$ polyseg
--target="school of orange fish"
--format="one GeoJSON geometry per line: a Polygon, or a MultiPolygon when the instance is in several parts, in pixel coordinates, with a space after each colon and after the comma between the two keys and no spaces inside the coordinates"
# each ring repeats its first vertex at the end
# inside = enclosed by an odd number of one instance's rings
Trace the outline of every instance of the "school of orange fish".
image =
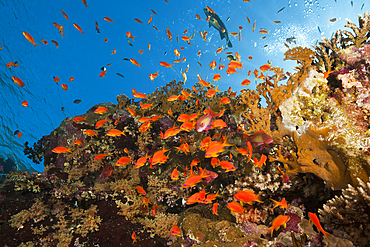
{"type": "MultiPolygon", "coordinates": [[[[176,119],[181,125],[170,128],[159,135],[163,140],[176,135],[183,131],[189,132],[193,131],[202,132],[211,129],[221,129],[227,127],[226,123],[220,118],[225,112],[214,113],[210,105],[203,113],[197,112],[191,115],[183,114],[176,119]]],[[[205,158],[210,158],[212,167],[220,166],[226,172],[232,172],[236,170],[235,166],[229,161],[220,161],[217,157],[225,151],[225,147],[233,146],[227,142],[227,138],[217,133],[213,137],[209,136],[201,141],[199,148],[205,152],[205,158]],[[213,140],[220,137],[219,141],[213,140]]],[[[246,148],[240,147],[234,147],[241,155],[246,156],[246,163],[253,161],[254,167],[261,169],[267,159],[266,155],[262,155],[259,161],[255,156],[252,160],[253,145],[262,149],[273,142],[272,138],[261,130],[251,135],[245,135],[248,140],[246,148]]],[[[151,168],[157,165],[166,163],[169,157],[166,153],[171,149],[162,148],[151,155],[147,154],[134,161],[133,157],[123,156],[116,161],[115,166],[126,166],[133,163],[135,168],[139,168],[149,163],[151,168]]],[[[191,162],[189,172],[187,168],[183,169],[184,174],[187,178],[183,184],[182,188],[191,188],[204,180],[208,182],[218,177],[217,173],[198,167],[196,173],[193,168],[200,164],[200,160],[196,159],[191,162]]],[[[235,201],[226,204],[231,212],[244,213],[243,203],[251,204],[255,202],[263,203],[260,199],[260,194],[256,195],[252,190],[237,191],[234,197],[235,201]]],[[[207,193],[204,189],[190,196],[186,201],[187,205],[198,203],[213,204],[212,209],[213,214],[217,215],[218,204],[217,199],[221,195],[207,193]]],[[[234,57],[227,66],[226,73],[230,74],[237,73],[237,69],[243,69],[240,53],[235,52],[234,57]]],[[[157,121],[161,116],[150,116],[137,119],[141,124],[139,129],[141,133],[147,131],[153,122],[157,121]]],[[[270,228],[272,237],[274,229],[278,230],[281,225],[285,227],[290,217],[286,215],[280,215],[273,220],[270,228]]],[[[256,79],[268,80],[272,78],[266,75],[271,68],[271,62],[261,66],[259,72],[257,68],[253,73],[256,79]]],[[[210,83],[201,78],[198,73],[199,84],[203,87],[208,88],[207,97],[211,98],[220,91],[210,83]]],[[[323,229],[316,215],[309,212],[308,215],[310,220],[325,236],[329,241],[330,234],[323,229]]],[[[180,95],[172,95],[166,100],[171,101],[185,101],[193,96],[184,89],[180,95]]],[[[178,59],[171,64],[162,60],[159,64],[166,68],[172,67],[175,63],[186,62],[186,57],[180,59],[181,55],[178,49],[174,49],[174,53],[178,59]]],[[[113,173],[113,166],[108,164],[98,178],[98,182],[102,182],[113,173]]],[[[112,129],[105,134],[113,138],[126,134],[123,130],[112,129]]],[[[218,104],[229,104],[236,93],[229,90],[229,97],[223,97],[218,104]]],[[[143,187],[136,186],[137,192],[143,196],[143,204],[149,205],[149,199],[145,197],[146,193],[143,187]]],[[[188,155],[190,146],[186,143],[182,143],[179,147],[176,147],[177,151],[188,155]]],[[[279,202],[271,199],[275,205],[272,209],[278,207],[285,209],[289,206],[284,198],[279,202]]],[[[70,148],[60,146],[53,149],[53,152],[60,154],[72,152],[70,148]]],[[[193,36],[186,36],[189,30],[184,30],[181,39],[191,45],[190,41],[195,37],[195,30],[193,36]]],[[[34,47],[39,46],[30,34],[23,30],[23,35],[34,47]]],[[[170,235],[181,236],[181,229],[176,225],[170,230],[170,235]]],[[[132,89],[133,97],[140,99],[146,99],[147,95],[132,89]]],[[[170,179],[178,181],[180,174],[176,167],[171,174],[170,179]]],[[[19,78],[12,75],[12,80],[20,87],[25,87],[24,82],[19,78]]],[[[95,129],[100,129],[109,119],[105,118],[96,122],[95,129]]],[[[57,23],[53,23],[61,35],[61,37],[65,36],[63,30],[64,26],[57,23]]],[[[85,135],[98,137],[98,133],[88,129],[83,131],[85,135]]],[[[104,107],[98,107],[93,113],[104,114],[108,109],[104,107]]],[[[86,118],[77,116],[72,120],[78,124],[86,120],[86,118]]],[[[18,61],[6,64],[7,68],[19,67],[18,61]]],[[[97,154],[94,160],[101,160],[110,154],[97,154]]],[[[143,109],[149,109],[153,104],[145,104],[141,102],[139,106],[143,109]]],[[[242,26],[239,26],[239,32],[230,32],[234,36],[238,35],[240,42],[242,26]]],[[[221,78],[221,74],[217,73],[213,77],[213,82],[218,82],[221,78]]],[[[158,75],[158,71],[149,75],[149,79],[154,81],[158,75]]],[[[85,34],[81,27],[75,23],[72,24],[81,34],[85,34]]],[[[166,33],[168,39],[172,42],[172,34],[167,26],[166,33]]],[[[129,61],[134,65],[141,67],[137,60],[130,57],[129,61]]],[[[213,71],[218,66],[214,59],[209,65],[213,71]]],[[[201,37],[207,42],[207,31],[200,31],[201,37]]],[[[241,81],[241,86],[247,86],[252,82],[248,79],[241,81]]],[[[182,74],[185,83],[190,64],[188,64],[186,70],[182,74]]],[[[135,36],[128,30],[126,36],[134,41],[135,36]]],[[[261,27],[260,34],[270,34],[266,29],[261,27]]],[[[134,110],[126,108],[133,117],[137,117],[134,110]]],[[[74,145],[83,145],[83,140],[75,140],[74,145]]],[[[103,17],[104,21],[115,23],[110,17],[103,17]]],[[[137,241],[136,232],[132,233],[133,244],[137,241]]],[[[68,84],[60,84],[64,91],[68,90],[68,84]]],[[[159,205],[155,204],[152,210],[154,216],[159,205]]],[[[95,22],[96,31],[100,34],[99,23],[95,22]]],[[[100,72],[99,77],[105,77],[107,70],[100,72]]],[[[70,20],[64,11],[60,10],[65,19],[70,20]]],[[[217,54],[223,51],[224,47],[216,49],[217,54]]],[[[28,108],[28,102],[23,100],[22,105],[28,108]]],[[[53,77],[56,83],[60,82],[60,77],[53,77]]],[[[252,30],[254,33],[256,26],[256,21],[254,21],[252,30]]],[[[220,63],[218,69],[223,70],[225,66],[220,63]]],[[[151,15],[148,24],[152,23],[154,15],[151,15]]],[[[86,7],[88,7],[86,0],[81,0],[86,7]]],[[[49,41],[40,40],[46,46],[49,41]]],[[[287,177],[280,169],[283,179],[287,177]]],[[[200,16],[196,14],[197,20],[202,20],[200,16]]],[[[58,48],[58,42],[51,40],[58,48]]],[[[139,23],[144,23],[138,19],[133,19],[139,23]]],[[[23,133],[18,131],[19,139],[23,133]]],[[[155,11],[151,9],[152,14],[157,15],[155,11]]],[[[172,116],[171,109],[167,114],[172,116]]],[[[208,5],[206,8],[214,12],[208,5]]],[[[273,20],[278,25],[280,21],[273,20]]],[[[201,56],[201,50],[196,55],[201,56]]],[[[74,81],[73,76],[68,81],[74,81]]],[[[251,23],[247,15],[247,22],[251,23]]],[[[150,42],[147,49],[151,49],[150,42]]],[[[250,55],[247,59],[254,59],[250,55]]],[[[248,78],[252,71],[248,71],[248,78]]],[[[224,52],[229,55],[233,52],[224,52]]],[[[193,89],[196,94],[196,89],[193,85],[193,89]]],[[[116,53],[115,48],[111,54],[116,53]]],[[[143,50],[138,50],[141,55],[143,50]]],[[[176,36],[178,43],[179,35],[176,36]]],[[[114,126],[118,123],[116,119],[114,126]]],[[[251,3],[249,0],[243,1],[251,3]]],[[[154,29],[159,30],[154,25],[154,29]]],[[[184,51],[184,47],[179,48],[184,51]]]]}

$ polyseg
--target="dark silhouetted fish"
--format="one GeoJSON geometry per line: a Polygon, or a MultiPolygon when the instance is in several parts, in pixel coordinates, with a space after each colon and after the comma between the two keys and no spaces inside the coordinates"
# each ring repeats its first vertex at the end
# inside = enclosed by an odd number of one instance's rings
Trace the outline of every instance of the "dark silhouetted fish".
{"type": "Polygon", "coordinates": [[[232,44],[229,38],[227,29],[226,28],[226,27],[222,21],[219,17],[214,11],[212,12],[208,9],[210,8],[204,8],[204,13],[206,14],[208,23],[209,23],[209,27],[213,26],[215,29],[219,31],[221,39],[225,38],[227,42],[227,47],[232,47],[232,44]]]}

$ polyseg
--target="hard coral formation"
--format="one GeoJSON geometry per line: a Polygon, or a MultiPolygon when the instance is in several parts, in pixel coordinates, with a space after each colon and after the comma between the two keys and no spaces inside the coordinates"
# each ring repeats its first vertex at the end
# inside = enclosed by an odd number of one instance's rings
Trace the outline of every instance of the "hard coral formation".
{"type": "Polygon", "coordinates": [[[304,216],[306,206],[316,210],[319,201],[329,198],[330,191],[323,192],[310,185],[310,173],[315,174],[334,190],[345,188],[349,184],[360,187],[350,187],[324,207],[322,222],[330,223],[340,232],[347,233],[357,245],[368,240],[367,228],[370,185],[368,181],[370,158],[369,142],[370,138],[369,58],[370,46],[366,43],[369,37],[370,17],[367,12],[360,18],[360,28],[348,22],[355,34],[339,30],[331,40],[323,40],[314,51],[308,48],[298,47],[287,50],[285,59],[298,60],[298,70],[295,74],[285,73],[282,68],[272,67],[267,70],[273,73],[258,84],[256,90],[242,90],[239,96],[230,91],[218,92],[212,97],[207,97],[208,88],[203,86],[205,82],[200,76],[192,91],[174,80],[138,101],[123,95],[117,96],[118,106],[110,103],[93,106],[78,122],[69,117],[55,130],[32,148],[25,146],[25,153],[38,163],[44,155],[45,172],[38,174],[18,172],[10,174],[1,188],[0,206],[7,213],[1,216],[1,232],[9,232],[14,238],[2,238],[7,245],[44,244],[51,242],[56,245],[88,245],[115,246],[132,242],[131,233],[135,231],[139,240],[151,246],[164,244],[165,239],[176,246],[198,244],[202,246],[268,246],[268,238],[278,245],[302,242],[305,235],[309,245],[322,246],[322,235],[304,227],[307,222],[304,216]],[[187,128],[178,117],[192,116],[195,123],[207,108],[217,113],[214,117],[225,123],[225,127],[198,132],[193,125],[187,128]],[[232,214],[226,206],[239,190],[251,190],[262,195],[262,200],[236,209],[232,214]],[[266,230],[274,218],[282,214],[290,216],[287,227],[271,232],[266,230]],[[12,209],[4,207],[15,195],[27,200],[31,194],[33,199],[12,209]],[[274,209],[270,199],[283,200],[293,201],[292,205],[274,209]],[[177,239],[169,234],[174,224],[183,230],[177,239]],[[201,193],[216,196],[208,205],[200,197],[201,193]],[[56,147],[66,147],[72,152],[58,154],[51,151],[56,147]],[[255,141],[251,136],[262,132],[269,140],[255,141]],[[105,106],[108,110],[102,115],[93,113],[98,106],[105,106]],[[195,194],[199,197],[191,206],[183,203],[195,194]],[[209,146],[221,148],[205,156],[209,146]],[[189,177],[198,179],[194,185],[188,181],[189,177]],[[178,151],[186,144],[189,150],[178,151]],[[114,130],[118,136],[106,135],[114,130]],[[268,157],[266,161],[258,164],[262,157],[268,157]],[[105,121],[101,126],[96,126],[97,121],[105,121]],[[225,96],[231,102],[222,103],[225,96]],[[139,159],[145,158],[143,164],[138,164],[139,159]],[[142,106],[147,103],[153,104],[148,108],[142,106]],[[352,232],[341,224],[352,227],[352,232]],[[357,216],[362,212],[365,216],[357,216]]]}
{"type": "Polygon", "coordinates": [[[333,198],[323,205],[323,209],[319,211],[323,223],[336,230],[343,231],[347,233],[346,237],[357,245],[362,246],[367,246],[370,241],[370,228],[369,224],[370,214],[369,216],[370,208],[370,182],[365,183],[361,179],[357,178],[359,186],[354,187],[349,184],[347,188],[342,190],[342,195],[338,197],[333,198]]]}

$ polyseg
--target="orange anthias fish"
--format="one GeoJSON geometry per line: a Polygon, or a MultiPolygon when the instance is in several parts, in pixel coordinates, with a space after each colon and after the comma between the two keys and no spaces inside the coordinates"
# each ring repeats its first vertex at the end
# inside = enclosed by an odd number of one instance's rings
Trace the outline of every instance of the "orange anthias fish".
{"type": "Polygon", "coordinates": [[[107,116],[106,118],[98,121],[95,126],[95,129],[98,129],[103,126],[106,121],[108,121],[107,116]]]}
{"type": "Polygon", "coordinates": [[[89,136],[96,136],[97,138],[98,134],[94,131],[89,129],[87,129],[83,131],[83,133],[89,136]]]}
{"type": "Polygon", "coordinates": [[[113,21],[112,19],[108,17],[104,17],[103,19],[108,22],[114,23],[114,19],[113,21]]]}
{"type": "Polygon", "coordinates": [[[16,85],[17,84],[19,87],[24,87],[25,84],[24,83],[20,78],[13,76],[12,75],[12,79],[16,85]]]}
{"type": "Polygon", "coordinates": [[[139,19],[135,18],[134,20],[138,23],[142,23],[140,24],[144,23],[139,19]]]}
{"type": "Polygon", "coordinates": [[[97,114],[102,114],[106,112],[108,109],[105,107],[100,106],[93,112],[97,114]]]}
{"type": "Polygon", "coordinates": [[[284,197],[280,202],[274,200],[270,198],[270,201],[271,199],[274,203],[275,204],[273,208],[272,209],[272,210],[277,207],[280,207],[282,209],[286,209],[289,205],[286,201],[284,197]]]}
{"type": "Polygon", "coordinates": [[[87,4],[86,0],[81,0],[87,9],[87,7],[89,7],[87,4]]]}
{"type": "Polygon", "coordinates": [[[21,105],[25,107],[28,107],[28,101],[26,100],[22,102],[21,105]]]}
{"type": "Polygon", "coordinates": [[[125,166],[129,164],[129,163],[133,161],[132,160],[130,157],[126,157],[124,156],[120,158],[119,158],[115,164],[117,165],[115,166],[125,166]]]}
{"type": "Polygon", "coordinates": [[[260,196],[262,192],[257,195],[251,190],[239,190],[233,197],[234,199],[242,202],[243,203],[247,203],[251,205],[253,204],[251,203],[255,201],[257,202],[264,203],[260,200],[260,196]]]}
{"type": "Polygon", "coordinates": [[[169,30],[167,26],[166,28],[166,33],[168,38],[171,43],[172,40],[172,34],[169,30]]]}
{"type": "Polygon", "coordinates": [[[68,152],[72,153],[71,150],[65,147],[59,146],[61,147],[57,147],[52,150],[52,152],[60,154],[61,153],[66,153],[68,152]]]}
{"type": "Polygon", "coordinates": [[[141,99],[147,98],[147,95],[143,93],[137,93],[136,89],[132,89],[133,96],[136,98],[143,98],[141,99]]]}
{"type": "Polygon", "coordinates": [[[61,84],[61,86],[65,92],[66,91],[68,90],[68,85],[66,84],[61,84]]]}
{"type": "Polygon", "coordinates": [[[198,192],[194,194],[189,197],[186,202],[186,205],[191,205],[197,203],[198,203],[199,199],[199,195],[200,193],[198,192]]]}
{"type": "Polygon", "coordinates": [[[162,66],[167,68],[170,67],[172,68],[173,64],[168,64],[167,62],[163,61],[162,60],[159,64],[162,66]]]}
{"type": "Polygon", "coordinates": [[[69,18],[63,10],[60,10],[65,18],[68,20],[69,20],[69,18]]]}
{"type": "Polygon", "coordinates": [[[146,195],[147,194],[145,190],[144,190],[142,186],[136,186],[136,189],[139,194],[146,195]]]}
{"type": "Polygon", "coordinates": [[[131,236],[131,237],[133,240],[132,244],[135,244],[133,243],[137,242],[137,237],[135,232],[134,230],[131,236]]]}
{"type": "Polygon", "coordinates": [[[197,120],[196,125],[197,132],[201,132],[207,129],[211,126],[212,120],[212,118],[218,116],[218,114],[217,114],[211,110],[210,105],[208,111],[208,112],[199,119],[197,120]]]}
{"type": "Polygon", "coordinates": [[[269,64],[264,64],[266,65],[262,65],[260,68],[261,71],[266,71],[271,69],[271,65],[269,64]]]}
{"type": "Polygon", "coordinates": [[[107,156],[107,154],[99,154],[93,158],[95,159],[93,160],[100,160],[107,156]]]}
{"type": "Polygon", "coordinates": [[[224,147],[228,146],[232,146],[232,145],[227,143],[227,138],[224,138],[226,139],[222,142],[219,142],[215,141],[211,142],[208,147],[205,156],[206,158],[217,157],[221,152],[225,151],[224,148],[224,147]]]}
{"type": "Polygon", "coordinates": [[[73,122],[74,122],[78,123],[87,120],[85,119],[87,118],[78,116],[73,118],[73,122]]]}
{"type": "Polygon", "coordinates": [[[83,30],[82,32],[81,26],[80,28],[77,24],[73,23],[73,25],[77,30],[81,32],[81,34],[84,34],[83,30]]]}
{"type": "Polygon", "coordinates": [[[244,213],[244,209],[242,205],[235,201],[233,201],[227,204],[227,209],[228,207],[230,211],[240,213],[240,214],[244,213]]]}
{"type": "Polygon", "coordinates": [[[149,79],[153,81],[154,83],[154,78],[155,80],[158,75],[158,72],[160,71],[155,72],[157,73],[153,73],[149,75],[149,79]]]}
{"type": "Polygon", "coordinates": [[[320,232],[322,232],[329,242],[331,241],[329,239],[328,236],[332,236],[331,234],[325,231],[322,227],[316,214],[314,213],[308,212],[309,220],[309,221],[315,225],[320,232]]]}
{"type": "Polygon", "coordinates": [[[198,183],[204,178],[209,177],[202,168],[198,168],[202,171],[201,172],[200,174],[196,174],[192,175],[189,177],[187,179],[184,183],[183,186],[183,188],[187,188],[195,186],[198,183]]]}
{"type": "Polygon", "coordinates": [[[105,134],[108,136],[115,137],[123,135],[125,136],[124,131],[121,131],[116,129],[112,129],[110,130],[105,134]]]}
{"type": "Polygon", "coordinates": [[[135,65],[139,67],[139,68],[143,65],[141,65],[134,59],[130,58],[130,62],[135,65]]]}
{"type": "Polygon", "coordinates": [[[212,212],[214,215],[218,215],[217,211],[218,207],[218,203],[217,202],[213,204],[212,208],[212,212]]]}
{"type": "Polygon", "coordinates": [[[135,164],[135,168],[139,168],[143,166],[144,166],[148,159],[148,158],[152,157],[147,155],[146,156],[139,158],[135,164]]]}
{"type": "Polygon", "coordinates": [[[177,166],[172,172],[170,176],[172,180],[178,180],[179,178],[179,174],[177,168],[177,166]]]}
{"type": "Polygon", "coordinates": [[[283,225],[285,229],[286,228],[286,224],[288,220],[289,222],[290,217],[286,215],[279,215],[279,216],[275,218],[272,222],[272,226],[266,230],[271,230],[271,238],[273,235],[273,231],[274,229],[277,230],[279,229],[281,225],[283,225]]]}
{"type": "Polygon", "coordinates": [[[176,236],[180,236],[181,238],[181,229],[176,225],[175,225],[171,228],[170,233],[171,235],[176,236]]]}
{"type": "Polygon", "coordinates": [[[163,149],[158,151],[154,153],[152,159],[151,158],[151,163],[152,167],[153,165],[165,163],[168,158],[169,157],[165,155],[166,152],[170,150],[171,149],[165,149],[165,146],[163,146],[163,149]]]}
{"type": "Polygon", "coordinates": [[[25,37],[29,42],[33,44],[33,45],[35,49],[36,44],[37,45],[39,44],[35,43],[34,39],[31,35],[26,32],[22,31],[24,32],[22,32],[25,37]]]}
{"type": "Polygon", "coordinates": [[[19,65],[17,61],[13,62],[10,62],[6,64],[6,67],[10,68],[15,67],[19,68],[18,67],[18,65],[19,65]]]}

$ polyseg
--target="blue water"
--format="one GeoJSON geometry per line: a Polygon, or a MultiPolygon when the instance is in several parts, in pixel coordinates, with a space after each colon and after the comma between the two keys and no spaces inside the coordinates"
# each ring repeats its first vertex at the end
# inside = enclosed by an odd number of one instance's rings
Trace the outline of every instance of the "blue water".
{"type": "MultiPolygon", "coordinates": [[[[361,11],[362,2],[355,1],[352,6],[349,0],[307,1],[290,1],[273,0],[263,1],[251,0],[251,4],[241,1],[190,1],[170,0],[167,4],[165,0],[131,1],[101,1],[87,0],[88,8],[79,0],[51,1],[44,0],[22,1],[9,1],[1,0],[0,11],[0,44],[3,49],[0,53],[0,157],[14,159],[20,169],[43,171],[43,164],[35,165],[23,155],[23,146],[26,141],[32,144],[58,127],[63,119],[85,113],[90,107],[98,103],[111,102],[116,103],[116,96],[123,93],[132,98],[131,90],[135,88],[138,92],[150,93],[173,79],[182,80],[180,68],[185,70],[188,63],[190,67],[186,86],[191,87],[197,80],[197,74],[208,81],[212,81],[213,75],[218,72],[223,77],[214,85],[219,85],[219,89],[226,90],[230,87],[239,91],[241,81],[247,78],[246,72],[258,68],[269,60],[275,66],[283,67],[285,71],[292,71],[296,61],[283,61],[284,53],[287,49],[283,43],[285,39],[294,36],[298,45],[309,47],[322,37],[329,37],[340,27],[342,30],[347,18],[357,24],[357,14],[363,14],[368,8],[367,4],[361,11]],[[241,42],[237,37],[230,36],[233,47],[226,51],[238,52],[241,56],[244,68],[239,74],[227,75],[225,71],[211,70],[208,65],[213,60],[226,66],[228,61],[224,52],[216,54],[216,49],[226,45],[226,40],[220,40],[218,31],[208,27],[203,10],[204,6],[210,6],[218,14],[225,24],[229,32],[239,32],[239,26],[243,26],[241,42]],[[160,66],[159,61],[171,62],[177,59],[173,52],[174,48],[180,49],[181,57],[186,57],[186,62],[173,65],[173,69],[160,66]],[[24,38],[22,31],[31,34],[39,45],[35,47],[24,38]],[[190,46],[180,38],[186,28],[188,37],[195,33],[190,46]],[[136,37],[133,47],[129,46],[125,34],[128,30],[136,37]],[[12,75],[21,78],[26,84],[22,89],[11,80],[12,75]],[[53,22],[63,25],[66,36],[62,38],[57,29],[53,26],[53,22]],[[109,63],[106,78],[98,78],[101,68],[109,63]],[[135,58],[141,65],[141,69],[122,58],[135,58]],[[264,28],[271,32],[265,39],[261,39],[260,28],[264,28]],[[19,61],[19,68],[6,68],[6,63],[19,61]],[[149,80],[149,74],[159,71],[159,75],[154,82],[149,80]],[[208,32],[207,43],[199,35],[200,30],[208,32]],[[170,43],[165,31],[168,26],[174,39],[170,43]],[[84,36],[72,26],[77,23],[85,33],[84,36]],[[18,129],[24,134],[20,139],[12,133],[18,129]],[[150,25],[146,25],[152,13],[150,8],[156,12],[150,25]],[[62,78],[58,86],[53,80],[53,75],[62,78]],[[66,92],[61,88],[60,83],[68,84],[69,88],[66,92]],[[60,8],[69,16],[69,21],[63,18],[60,8]],[[104,22],[103,17],[110,17],[115,23],[104,22]],[[29,107],[20,106],[23,100],[29,101],[29,107]],[[99,23],[100,35],[95,30],[95,21],[99,23]],[[59,48],[52,44],[51,39],[59,42],[59,48]],[[334,16],[338,19],[334,23],[327,21],[334,16]],[[40,41],[42,37],[49,42],[46,46],[40,41]],[[252,26],[256,19],[256,31],[252,33],[252,26]],[[80,104],[73,104],[74,99],[82,99],[80,104]],[[135,22],[134,17],[143,20],[143,24],[135,22]],[[274,24],[272,20],[279,20],[282,24],[274,24]],[[199,50],[203,53],[199,58],[196,54],[199,50]],[[75,77],[73,82],[67,81],[71,76],[75,77]],[[200,15],[201,21],[195,18],[196,13],[200,15]],[[118,77],[116,73],[123,74],[124,78],[118,77]],[[249,26],[246,16],[252,21],[249,26]],[[253,60],[248,60],[249,55],[253,55],[253,60]],[[160,31],[153,29],[154,24],[160,31]],[[152,45],[148,52],[148,43],[152,45]],[[116,48],[116,54],[110,54],[116,48]],[[137,51],[144,50],[142,55],[137,51]],[[276,13],[285,6],[283,11],[276,13]],[[176,41],[178,33],[180,40],[176,41]],[[106,44],[104,38],[109,39],[106,44]]],[[[256,83],[252,82],[249,87],[254,88],[256,83]]]]}

